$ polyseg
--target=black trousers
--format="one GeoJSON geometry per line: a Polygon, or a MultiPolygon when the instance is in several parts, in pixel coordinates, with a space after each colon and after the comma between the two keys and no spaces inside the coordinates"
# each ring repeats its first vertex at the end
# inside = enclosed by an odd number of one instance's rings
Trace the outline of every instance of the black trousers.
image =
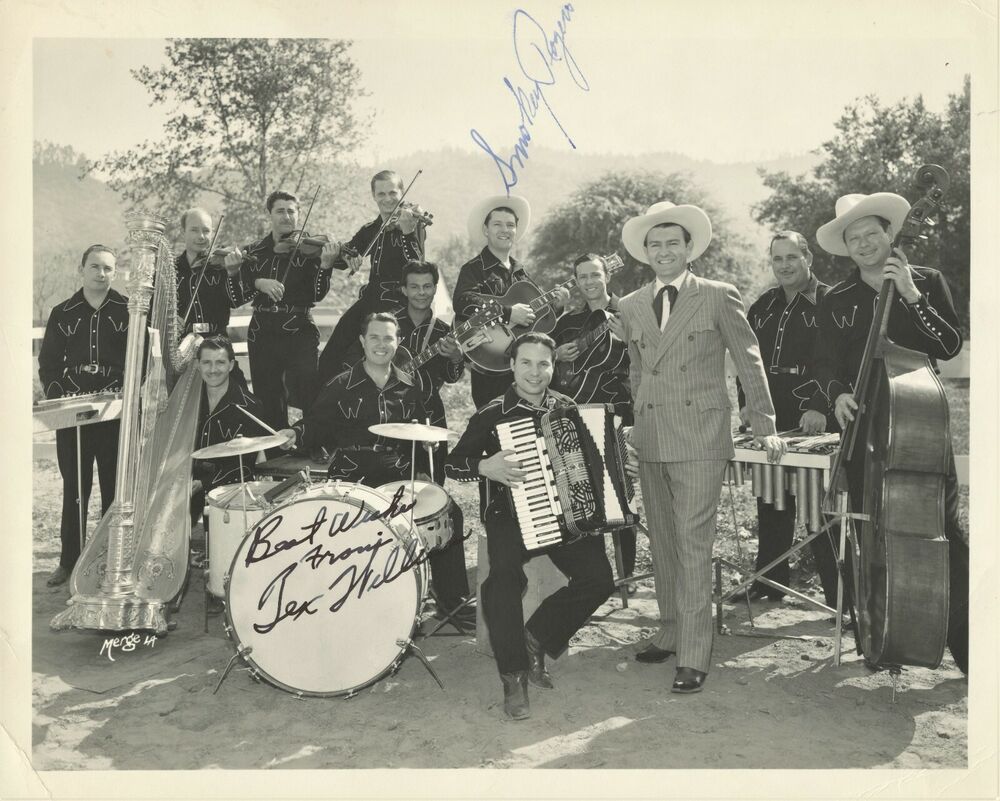
{"type": "MultiPolygon", "coordinates": [[[[464,546],[464,514],[459,504],[453,502],[450,514],[453,537],[443,548],[428,552],[428,559],[432,582],[440,607],[448,612],[461,603],[470,593],[466,570],[464,546]]],[[[352,451],[343,454],[351,461],[339,459],[340,451],[335,451],[328,472],[330,478],[361,483],[374,488],[409,477],[409,455],[402,459],[393,451],[352,451]],[[344,464],[359,465],[349,470],[343,468],[344,464]],[[403,468],[396,465],[403,462],[403,468]]],[[[418,448],[417,472],[426,472],[426,455],[418,448]]],[[[436,483],[443,486],[444,472],[435,464],[436,483]]]]}
{"type": "Polygon", "coordinates": [[[633,527],[619,529],[619,540],[620,550],[623,566],[623,571],[622,578],[630,576],[634,574],[636,555],[636,529],[633,527]]]}
{"type": "MultiPolygon", "coordinates": [[[[944,487],[944,532],[949,548],[949,612],[947,641],[949,649],[957,665],[965,674],[968,670],[969,594],[969,548],[961,525],[959,509],[959,485],[953,453],[949,447],[944,487]]],[[[863,477],[860,460],[848,466],[847,474],[853,508],[860,511],[863,495],[863,477]]]]}
{"type": "Polygon", "coordinates": [[[372,297],[366,292],[340,317],[328,341],[319,357],[318,368],[319,386],[325,385],[328,381],[354,364],[361,356],[359,339],[364,318],[370,313],[384,311],[393,312],[401,308],[401,303],[372,297]]]}
{"type": "Polygon", "coordinates": [[[288,403],[306,411],[310,408],[318,393],[317,362],[319,334],[311,319],[305,318],[296,331],[289,331],[280,324],[287,315],[255,312],[251,321],[248,337],[248,356],[254,395],[260,400],[263,408],[263,420],[277,430],[288,428],[288,403]]]}
{"type": "Polygon", "coordinates": [[[80,474],[82,486],[82,498],[78,499],[76,428],[59,429],[56,434],[58,468],[63,479],[63,497],[60,533],[61,537],[60,565],[70,571],[80,556],[80,515],[78,503],[82,503],[84,526],[93,482],[93,466],[96,459],[101,495],[102,515],[107,512],[115,496],[117,460],[120,424],[119,420],[114,420],[80,427],[80,474]]]}
{"type": "Polygon", "coordinates": [[[527,586],[527,579],[522,566],[530,558],[524,547],[520,530],[509,510],[508,497],[494,499],[486,513],[485,522],[490,573],[483,584],[479,601],[489,629],[490,641],[500,674],[528,670],[528,658],[524,637],[526,627],[549,655],[554,658],[564,651],[571,637],[611,594],[614,588],[612,573],[604,548],[604,537],[588,536],[546,552],[558,569],[569,579],[569,583],[544,599],[525,625],[523,617],[522,596],[527,586]]]}
{"type": "MultiPolygon", "coordinates": [[[[785,510],[776,510],[774,505],[757,498],[758,527],[758,550],[756,560],[756,570],[758,571],[792,546],[796,521],[796,498],[789,493],[785,494],[785,510]]],[[[836,527],[831,527],[829,537],[826,532],[811,541],[810,547],[816,562],[826,604],[836,609],[837,591],[837,549],[839,545],[839,532],[836,527]]],[[[786,586],[790,586],[790,569],[787,557],[764,575],[770,579],[786,586]]],[[[755,582],[751,589],[758,590],[774,598],[784,597],[784,593],[760,582],[755,582]]],[[[845,584],[845,609],[851,586],[845,584]]]]}
{"type": "Polygon", "coordinates": [[[472,369],[471,374],[471,392],[474,404],[478,410],[495,398],[504,394],[513,382],[513,374],[510,370],[502,373],[483,373],[472,369]]]}

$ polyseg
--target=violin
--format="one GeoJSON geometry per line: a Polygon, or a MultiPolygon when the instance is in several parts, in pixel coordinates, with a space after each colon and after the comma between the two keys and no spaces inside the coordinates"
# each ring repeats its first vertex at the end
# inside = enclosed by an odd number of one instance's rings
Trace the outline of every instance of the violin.
{"type": "Polygon", "coordinates": [[[219,246],[209,254],[207,250],[200,253],[191,266],[192,271],[204,268],[211,269],[226,269],[224,262],[227,256],[239,249],[235,246],[219,246]]]}
{"type": "Polygon", "coordinates": [[[324,247],[332,241],[328,235],[311,235],[303,230],[297,230],[284,235],[281,240],[274,244],[274,253],[282,255],[288,254],[294,251],[307,257],[319,255],[324,247]]]}
{"type": "Polygon", "coordinates": [[[399,219],[402,211],[408,211],[413,217],[417,223],[427,226],[433,225],[433,214],[423,210],[418,204],[402,201],[400,203],[387,220],[387,226],[394,225],[398,227],[399,219]]]}

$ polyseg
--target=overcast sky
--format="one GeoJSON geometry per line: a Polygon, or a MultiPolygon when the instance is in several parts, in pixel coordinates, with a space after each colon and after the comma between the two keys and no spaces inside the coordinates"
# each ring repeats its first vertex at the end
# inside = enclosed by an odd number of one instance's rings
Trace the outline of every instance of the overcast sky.
{"type": "MultiPolygon", "coordinates": [[[[948,3],[832,3],[804,2],[687,4],[580,1],[565,20],[565,48],[577,66],[571,70],[566,59],[552,65],[554,82],[543,90],[551,112],[542,107],[529,128],[533,144],[571,150],[570,138],[580,151],[638,153],[665,149],[716,162],[758,160],[807,151],[833,135],[833,123],[845,105],[863,94],[875,94],[887,103],[922,93],[931,109],[942,110],[948,94],[960,91],[963,73],[972,72],[973,54],[961,28],[969,22],[948,3]]],[[[344,5],[351,12],[300,31],[355,39],[353,55],[370,96],[362,105],[376,114],[376,122],[360,159],[374,161],[444,144],[478,151],[470,133],[474,129],[498,154],[511,154],[522,117],[505,77],[529,94],[534,85],[518,64],[517,53],[533,78],[543,69],[530,46],[556,31],[562,4],[545,1],[513,6],[480,3],[454,4],[417,3],[379,4],[376,18],[369,6],[344,5]]],[[[128,70],[162,62],[164,41],[156,39],[35,39],[33,88],[35,137],[73,146],[91,157],[158,137],[164,111],[148,107],[148,96],[128,70]]],[[[212,29],[188,30],[179,19],[170,35],[221,35],[212,29]]]]}

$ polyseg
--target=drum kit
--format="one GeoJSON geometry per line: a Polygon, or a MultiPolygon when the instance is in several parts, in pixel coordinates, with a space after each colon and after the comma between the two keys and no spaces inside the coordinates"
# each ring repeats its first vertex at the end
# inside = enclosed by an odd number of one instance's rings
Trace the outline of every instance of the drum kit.
{"type": "MultiPolygon", "coordinates": [[[[413,641],[424,618],[422,611],[429,592],[428,554],[448,545],[455,535],[451,521],[452,499],[440,485],[415,478],[415,459],[411,458],[411,478],[374,487],[342,481],[314,481],[306,469],[282,481],[267,479],[217,487],[208,493],[206,593],[224,602],[225,630],[237,651],[216,686],[216,692],[239,657],[249,665],[250,675],[297,696],[350,697],[397,669],[406,653],[414,652],[442,688],[442,683],[413,641]]],[[[413,457],[418,443],[444,442],[452,432],[445,428],[417,423],[393,423],[370,426],[373,434],[412,442],[413,457]]],[[[241,456],[265,450],[286,443],[282,435],[239,438],[194,452],[195,459],[241,456]]]]}

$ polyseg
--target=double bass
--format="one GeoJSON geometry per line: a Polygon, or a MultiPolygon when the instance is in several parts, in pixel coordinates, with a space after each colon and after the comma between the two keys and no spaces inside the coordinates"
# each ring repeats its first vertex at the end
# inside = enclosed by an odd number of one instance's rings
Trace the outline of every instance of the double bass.
{"type": "MultiPolygon", "coordinates": [[[[947,639],[949,607],[949,549],[944,533],[945,483],[950,443],[949,413],[944,389],[927,355],[895,344],[886,334],[896,286],[888,279],[882,285],[853,394],[859,407],[843,435],[823,511],[836,516],[837,498],[851,488],[852,511],[861,519],[852,543],[857,611],[857,645],[870,667],[897,670],[904,665],[936,668],[941,662],[947,639]]],[[[936,213],[950,181],[946,170],[936,165],[924,165],[917,171],[916,183],[925,193],[909,210],[893,243],[893,249],[921,237],[921,230],[936,213]]]]}

